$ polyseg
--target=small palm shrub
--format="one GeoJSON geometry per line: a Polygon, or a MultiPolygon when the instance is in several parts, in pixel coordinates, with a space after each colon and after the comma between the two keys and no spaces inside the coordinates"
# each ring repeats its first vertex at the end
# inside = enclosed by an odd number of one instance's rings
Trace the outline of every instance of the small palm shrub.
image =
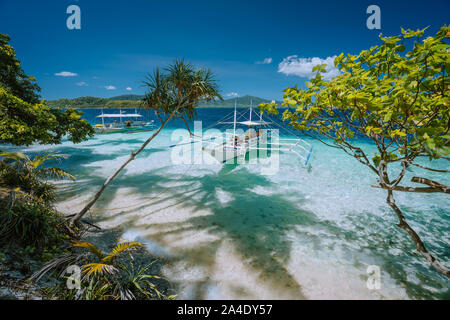
{"type": "Polygon", "coordinates": [[[82,251],[73,253],[71,257],[63,257],[50,262],[31,278],[39,280],[43,275],[51,270],[63,270],[62,275],[67,265],[79,264],[82,272],[80,282],[80,290],[70,290],[66,288],[66,284],[60,284],[54,289],[47,292],[54,297],[65,299],[90,300],[129,300],[172,299],[176,296],[167,296],[159,287],[162,282],[161,277],[149,274],[149,270],[156,261],[142,265],[136,262],[132,252],[142,248],[142,244],[138,242],[126,242],[117,244],[108,254],[104,253],[93,244],[89,242],[73,241],[73,248],[82,248],[82,251]]]}
{"type": "Polygon", "coordinates": [[[51,153],[30,158],[25,154],[17,152],[6,152],[0,151],[0,205],[0,247],[7,247],[13,245],[19,245],[19,250],[25,249],[27,253],[41,254],[51,248],[59,247],[64,239],[68,239],[65,226],[65,219],[57,212],[50,207],[50,203],[55,200],[55,188],[47,179],[61,179],[68,178],[74,180],[75,178],[60,168],[44,166],[48,162],[61,159],[62,156],[51,153]]]}
{"type": "Polygon", "coordinates": [[[17,152],[4,152],[0,151],[0,185],[6,187],[15,188],[19,187],[23,191],[46,203],[50,203],[54,201],[56,196],[54,186],[47,181],[50,179],[68,179],[75,180],[75,177],[60,168],[54,167],[48,167],[44,165],[48,162],[63,159],[64,156],[51,153],[43,155],[38,155],[31,159],[25,154],[17,152]]]}

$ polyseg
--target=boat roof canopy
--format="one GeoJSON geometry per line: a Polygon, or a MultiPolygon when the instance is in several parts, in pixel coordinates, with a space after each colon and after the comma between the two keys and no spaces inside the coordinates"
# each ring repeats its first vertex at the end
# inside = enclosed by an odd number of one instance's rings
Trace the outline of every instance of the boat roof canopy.
{"type": "Polygon", "coordinates": [[[267,125],[268,123],[269,122],[261,121],[240,121],[242,122],[238,122],[236,123],[242,124],[248,126],[254,126],[267,125]]]}
{"type": "Polygon", "coordinates": [[[103,114],[96,117],[99,118],[116,118],[133,117],[143,117],[142,115],[138,114],[103,114]]]}
{"type": "MultiPolygon", "coordinates": [[[[240,124],[248,126],[258,126],[267,125],[271,122],[261,121],[253,121],[247,120],[249,121],[237,121],[236,124],[240,124]]],[[[235,122],[218,122],[218,124],[232,124],[235,122]]]]}

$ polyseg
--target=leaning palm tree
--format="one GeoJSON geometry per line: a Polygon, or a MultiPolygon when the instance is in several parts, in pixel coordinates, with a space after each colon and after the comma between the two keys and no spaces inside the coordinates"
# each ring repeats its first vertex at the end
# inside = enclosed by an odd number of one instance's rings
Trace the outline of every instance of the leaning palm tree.
{"type": "Polygon", "coordinates": [[[160,132],[170,119],[177,118],[181,118],[190,132],[187,122],[195,117],[196,113],[195,109],[199,101],[209,101],[222,98],[219,93],[218,87],[211,71],[206,69],[195,69],[191,64],[185,63],[183,59],[176,59],[173,64],[166,68],[162,72],[157,68],[154,73],[148,76],[144,82],[148,90],[143,100],[143,105],[145,108],[152,109],[161,122],[160,126],[142,145],[139,149],[131,153],[129,158],[107,179],[94,196],[78,214],[74,215],[71,219],[71,225],[77,224],[81,218],[85,215],[96,202],[110,183],[160,132]]]}

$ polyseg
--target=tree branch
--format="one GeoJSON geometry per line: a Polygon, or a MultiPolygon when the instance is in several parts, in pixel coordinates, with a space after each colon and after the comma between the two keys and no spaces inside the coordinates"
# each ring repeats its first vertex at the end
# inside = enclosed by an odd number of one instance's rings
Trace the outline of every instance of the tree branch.
{"type": "Polygon", "coordinates": [[[417,233],[410,227],[401,211],[395,203],[392,190],[388,190],[388,196],[386,200],[387,203],[394,211],[396,213],[399,220],[399,224],[397,226],[406,231],[410,236],[413,240],[416,245],[417,250],[421,253],[421,255],[425,257],[438,272],[450,278],[450,270],[445,267],[446,266],[441,265],[439,261],[432,255],[428,252],[423,242],[417,233]]]}
{"type": "Polygon", "coordinates": [[[412,187],[398,186],[392,187],[390,188],[386,186],[376,185],[371,185],[371,187],[375,188],[379,188],[389,190],[405,192],[426,193],[443,193],[450,194],[450,190],[444,191],[443,190],[439,188],[425,187],[412,187]]]}
{"type": "Polygon", "coordinates": [[[436,172],[447,173],[449,173],[450,171],[450,170],[441,170],[427,167],[414,163],[409,163],[411,164],[418,167],[428,170],[436,172]]]}
{"type": "Polygon", "coordinates": [[[188,131],[190,135],[191,136],[197,137],[200,138],[202,137],[196,135],[192,133],[190,129],[188,124],[187,123],[185,119],[182,115],[177,114],[177,117],[183,120],[184,124],[185,124],[186,128],[188,131]]]}
{"type": "Polygon", "coordinates": [[[418,177],[413,177],[411,180],[412,182],[425,184],[430,186],[431,187],[440,189],[445,193],[450,193],[450,187],[435,181],[424,178],[418,177]]]}

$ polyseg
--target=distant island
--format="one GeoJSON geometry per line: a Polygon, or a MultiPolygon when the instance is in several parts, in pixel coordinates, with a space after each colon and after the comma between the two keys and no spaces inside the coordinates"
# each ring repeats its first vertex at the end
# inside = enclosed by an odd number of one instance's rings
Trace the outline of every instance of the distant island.
{"type": "MultiPolygon", "coordinates": [[[[64,98],[56,100],[50,100],[45,103],[51,107],[72,108],[80,109],[87,108],[140,108],[143,95],[127,94],[129,95],[122,95],[109,98],[104,98],[88,96],[71,99],[66,99],[64,98]]],[[[252,102],[255,107],[262,103],[272,102],[270,100],[248,95],[237,98],[237,107],[242,108],[248,108],[252,102]]],[[[223,101],[200,102],[199,107],[204,108],[234,108],[236,98],[230,98],[223,101]]],[[[277,105],[282,103],[277,101],[277,105]]]]}

